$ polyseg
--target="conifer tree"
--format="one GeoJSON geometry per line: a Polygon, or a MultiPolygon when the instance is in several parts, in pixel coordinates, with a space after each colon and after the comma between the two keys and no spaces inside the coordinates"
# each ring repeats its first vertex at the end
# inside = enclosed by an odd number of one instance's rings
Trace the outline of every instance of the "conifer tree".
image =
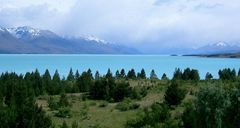
{"type": "Polygon", "coordinates": [[[80,93],[81,92],[85,92],[89,91],[89,89],[93,84],[93,79],[92,75],[91,70],[86,71],[88,72],[83,72],[81,76],[78,78],[76,83],[79,88],[80,93]]]}
{"type": "Polygon", "coordinates": [[[125,78],[126,77],[125,70],[123,69],[121,69],[120,74],[121,78],[125,78]]]}
{"type": "Polygon", "coordinates": [[[115,74],[116,79],[117,78],[121,78],[121,73],[120,75],[119,70],[117,70],[115,74]]]}
{"type": "Polygon", "coordinates": [[[95,80],[96,80],[100,79],[100,75],[98,71],[96,71],[95,76],[95,80]]]}
{"type": "Polygon", "coordinates": [[[166,104],[171,105],[179,105],[184,98],[186,93],[185,92],[185,91],[179,88],[180,84],[179,86],[179,82],[174,80],[175,81],[172,81],[170,85],[167,89],[164,96],[164,101],[165,99],[166,104]]]}
{"type": "Polygon", "coordinates": [[[50,89],[54,89],[50,91],[54,93],[52,94],[58,94],[62,91],[61,80],[59,75],[58,70],[56,70],[53,76],[52,83],[52,88],[50,89]]]}
{"type": "Polygon", "coordinates": [[[161,80],[168,80],[168,78],[166,74],[164,72],[161,78],[161,80]]]}
{"type": "Polygon", "coordinates": [[[113,78],[113,77],[112,73],[110,69],[109,68],[106,74],[106,78],[109,79],[113,78]]]}
{"type": "Polygon", "coordinates": [[[200,76],[199,75],[198,70],[192,69],[191,71],[190,80],[199,81],[200,80],[200,76]]]}
{"type": "Polygon", "coordinates": [[[144,69],[142,69],[140,73],[140,78],[142,79],[146,79],[146,74],[144,69]]]}
{"type": "Polygon", "coordinates": [[[136,79],[136,74],[134,69],[132,69],[128,72],[127,77],[129,79],[136,79]]]}
{"type": "Polygon", "coordinates": [[[192,76],[191,71],[191,69],[190,68],[186,68],[183,73],[182,75],[182,79],[185,80],[190,80],[191,78],[191,74],[192,76]]]}
{"type": "Polygon", "coordinates": [[[211,73],[207,72],[205,78],[205,80],[211,80],[213,77],[211,73]]]}
{"type": "Polygon", "coordinates": [[[73,68],[71,68],[67,77],[67,80],[70,81],[74,81],[74,75],[72,69],[73,68]]]}
{"type": "Polygon", "coordinates": [[[178,68],[176,68],[173,76],[173,79],[178,79],[178,80],[182,79],[182,71],[178,68]]]}
{"type": "Polygon", "coordinates": [[[240,68],[238,72],[238,77],[240,77],[240,68]]]}
{"type": "Polygon", "coordinates": [[[150,77],[150,79],[158,79],[156,74],[154,70],[151,70],[150,77]]]}
{"type": "Polygon", "coordinates": [[[79,71],[77,70],[74,77],[75,77],[75,81],[76,80],[80,77],[79,71]]]}

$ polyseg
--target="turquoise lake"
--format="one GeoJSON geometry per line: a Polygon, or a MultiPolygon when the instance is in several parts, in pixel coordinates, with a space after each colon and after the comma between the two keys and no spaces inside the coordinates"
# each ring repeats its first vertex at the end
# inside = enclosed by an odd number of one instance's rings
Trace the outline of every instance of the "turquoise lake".
{"type": "Polygon", "coordinates": [[[75,71],[78,69],[80,73],[90,68],[93,72],[94,75],[97,69],[101,74],[105,74],[109,68],[114,72],[123,68],[127,71],[133,68],[137,72],[144,68],[148,76],[151,70],[154,69],[158,76],[161,77],[163,73],[166,73],[168,77],[172,77],[174,70],[178,67],[182,69],[189,67],[191,68],[198,69],[200,74],[201,78],[204,78],[206,73],[208,72],[212,73],[215,78],[218,78],[218,69],[229,68],[234,68],[238,71],[240,67],[240,59],[220,58],[207,58],[193,57],[173,56],[151,55],[63,55],[33,54],[0,54],[0,72],[7,72],[25,73],[28,71],[33,71],[37,68],[42,74],[47,69],[53,74],[56,69],[58,70],[61,76],[66,76],[71,68],[75,71]]]}

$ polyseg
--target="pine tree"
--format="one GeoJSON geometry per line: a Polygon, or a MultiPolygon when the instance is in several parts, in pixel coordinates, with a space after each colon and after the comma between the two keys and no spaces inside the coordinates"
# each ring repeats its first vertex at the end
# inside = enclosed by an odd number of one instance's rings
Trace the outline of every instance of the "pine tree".
{"type": "Polygon", "coordinates": [[[33,82],[34,90],[36,95],[40,95],[43,94],[44,89],[43,86],[42,79],[38,70],[36,69],[33,75],[33,80],[34,84],[33,82]]]}
{"type": "Polygon", "coordinates": [[[146,74],[144,69],[142,69],[140,73],[140,78],[142,79],[146,79],[146,74]]]}
{"type": "Polygon", "coordinates": [[[168,78],[166,74],[164,72],[161,78],[161,80],[168,80],[168,78]]]}
{"type": "Polygon", "coordinates": [[[74,77],[75,77],[75,81],[76,80],[80,77],[79,71],[77,70],[74,77]]]}
{"type": "Polygon", "coordinates": [[[132,69],[128,72],[127,77],[129,79],[136,79],[136,74],[134,69],[132,69]]]}
{"type": "Polygon", "coordinates": [[[182,71],[178,68],[176,68],[173,76],[173,79],[177,79],[178,80],[182,79],[182,71]]]}
{"type": "Polygon", "coordinates": [[[56,70],[53,76],[53,81],[58,82],[60,82],[60,76],[58,72],[58,70],[56,70]]]}
{"type": "Polygon", "coordinates": [[[240,77],[240,68],[238,72],[238,77],[240,77]]]}
{"type": "Polygon", "coordinates": [[[158,79],[156,74],[154,70],[151,70],[150,77],[150,79],[158,79]]]}
{"type": "Polygon", "coordinates": [[[71,68],[67,77],[67,80],[70,81],[74,81],[74,75],[72,69],[73,68],[71,68]]]}
{"type": "Polygon", "coordinates": [[[50,81],[51,80],[51,76],[48,69],[46,69],[45,73],[43,75],[43,80],[50,81]]]}
{"type": "Polygon", "coordinates": [[[96,71],[95,76],[95,80],[96,80],[100,79],[100,75],[98,71],[96,71]]]}
{"type": "Polygon", "coordinates": [[[76,83],[79,88],[80,93],[81,92],[85,92],[89,91],[89,89],[93,84],[93,79],[92,74],[88,69],[88,72],[83,72],[81,76],[78,78],[76,83]]]}
{"type": "Polygon", "coordinates": [[[106,78],[109,79],[113,78],[113,77],[112,73],[110,69],[109,68],[106,74],[106,78]]]}
{"type": "Polygon", "coordinates": [[[178,87],[180,86],[178,82],[179,81],[174,81],[176,80],[172,81],[170,85],[167,89],[165,93],[164,98],[165,102],[169,105],[179,105],[184,98],[186,93],[184,93],[186,92],[178,87]]]}
{"type": "Polygon", "coordinates": [[[191,78],[191,74],[192,76],[191,71],[191,69],[190,68],[186,68],[183,73],[182,75],[182,79],[185,80],[190,80],[191,78]]]}
{"type": "Polygon", "coordinates": [[[200,80],[200,76],[199,75],[198,70],[192,69],[191,71],[190,80],[199,81],[200,80]]]}
{"type": "Polygon", "coordinates": [[[205,80],[211,80],[213,77],[211,73],[207,72],[205,78],[205,80]]]}
{"type": "Polygon", "coordinates": [[[50,89],[54,89],[49,92],[53,92],[53,94],[58,94],[62,91],[61,80],[59,75],[58,70],[56,70],[53,76],[52,85],[51,84],[52,88],[50,89]]]}
{"type": "Polygon", "coordinates": [[[125,78],[126,77],[125,70],[123,69],[121,69],[120,74],[121,78],[125,78]]]}
{"type": "Polygon", "coordinates": [[[119,70],[117,70],[115,74],[116,79],[117,78],[121,78],[121,73],[120,75],[119,70]]]}

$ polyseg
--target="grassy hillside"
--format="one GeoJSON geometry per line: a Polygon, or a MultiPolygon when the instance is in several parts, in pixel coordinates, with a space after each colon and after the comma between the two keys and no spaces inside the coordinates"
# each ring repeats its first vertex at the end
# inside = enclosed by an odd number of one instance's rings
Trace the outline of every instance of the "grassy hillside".
{"type": "MultiPolygon", "coordinates": [[[[71,117],[65,118],[55,117],[56,111],[51,111],[48,105],[47,99],[51,96],[46,95],[38,97],[37,101],[38,105],[43,107],[47,114],[51,116],[54,124],[59,128],[65,120],[69,127],[75,121],[77,121],[80,127],[85,128],[93,127],[110,128],[114,127],[115,128],[121,128],[125,127],[126,121],[137,118],[142,109],[146,108],[150,106],[156,102],[164,102],[164,94],[168,85],[169,81],[165,80],[129,80],[131,86],[145,86],[149,87],[147,95],[143,98],[139,100],[131,100],[131,102],[139,104],[141,106],[138,108],[133,110],[121,111],[116,109],[117,103],[108,103],[103,107],[100,106],[108,101],[94,100],[88,100],[90,99],[83,100],[82,98],[84,94],[82,93],[75,93],[67,94],[67,96],[72,105],[70,107],[72,115],[71,117]]],[[[195,82],[183,82],[182,88],[186,89],[188,93],[183,101],[184,102],[171,112],[174,117],[181,115],[184,109],[183,108],[184,103],[194,98],[193,93],[197,92],[200,87],[204,85],[205,82],[193,83],[195,82]]],[[[60,95],[53,96],[56,101],[59,101],[60,95]]]]}

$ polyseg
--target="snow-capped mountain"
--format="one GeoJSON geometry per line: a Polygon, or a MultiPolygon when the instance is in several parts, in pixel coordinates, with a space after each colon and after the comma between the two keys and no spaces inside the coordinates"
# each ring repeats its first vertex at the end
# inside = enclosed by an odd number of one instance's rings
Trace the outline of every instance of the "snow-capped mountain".
{"type": "Polygon", "coordinates": [[[92,35],[88,35],[86,36],[81,36],[82,38],[88,41],[93,41],[98,43],[107,44],[108,44],[108,42],[102,39],[99,39],[99,38],[92,35]]]}
{"type": "Polygon", "coordinates": [[[11,28],[7,28],[7,31],[11,34],[17,38],[23,38],[25,36],[29,36],[33,38],[38,36],[40,35],[40,31],[39,29],[35,29],[30,27],[25,26],[23,27],[11,28]]]}
{"type": "Polygon", "coordinates": [[[0,53],[42,53],[46,54],[57,53],[75,54],[79,53],[90,54],[96,53],[103,54],[122,54],[137,53],[137,50],[132,49],[124,46],[120,46],[109,43],[106,41],[98,38],[94,36],[84,36],[76,38],[66,38],[58,35],[48,30],[44,30],[32,28],[33,27],[23,26],[25,27],[9,28],[4,28],[0,27],[0,53]]]}
{"type": "Polygon", "coordinates": [[[233,53],[240,52],[240,48],[239,44],[231,44],[224,42],[219,42],[217,43],[209,44],[205,46],[195,49],[192,53],[195,54],[212,54],[227,53],[233,53]]]}
{"type": "Polygon", "coordinates": [[[225,47],[229,45],[224,42],[220,42],[218,43],[213,44],[213,46],[216,45],[214,46],[221,47],[225,47]]]}
{"type": "Polygon", "coordinates": [[[10,28],[6,28],[5,30],[10,33],[10,34],[18,39],[35,39],[37,38],[46,36],[47,37],[56,37],[58,36],[54,33],[50,31],[46,30],[42,30],[34,28],[27,26],[22,26],[24,27],[10,28]]]}

